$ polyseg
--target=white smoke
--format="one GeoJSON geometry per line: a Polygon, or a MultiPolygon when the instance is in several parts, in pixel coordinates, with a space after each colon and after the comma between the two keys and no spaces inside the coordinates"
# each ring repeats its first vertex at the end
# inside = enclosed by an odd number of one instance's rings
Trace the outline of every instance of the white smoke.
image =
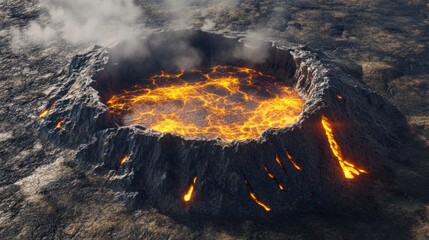
{"type": "Polygon", "coordinates": [[[258,31],[251,31],[247,32],[245,37],[242,40],[246,47],[244,48],[238,48],[234,51],[233,55],[235,58],[245,60],[254,63],[261,63],[265,61],[269,56],[268,47],[267,43],[263,40],[266,35],[262,29],[258,31]]]}
{"type": "Polygon", "coordinates": [[[212,30],[215,26],[216,25],[215,22],[210,19],[205,19],[203,26],[202,25],[201,30],[208,31],[208,30],[212,30]]]}
{"type": "Polygon", "coordinates": [[[19,44],[42,44],[47,45],[53,41],[61,39],[73,44],[99,43],[102,44],[108,42],[112,43],[136,37],[139,34],[137,21],[142,14],[142,9],[135,5],[133,0],[40,0],[40,8],[44,12],[40,18],[30,23],[26,28],[20,29],[15,28],[10,30],[14,38],[12,43],[19,44]]]}
{"type": "MultiPolygon", "coordinates": [[[[18,51],[24,49],[30,45],[45,46],[50,46],[56,41],[64,41],[71,44],[98,44],[109,47],[123,41],[128,42],[124,55],[133,54],[142,54],[146,46],[133,42],[145,29],[139,22],[143,17],[143,9],[135,4],[133,0],[40,0],[39,5],[42,13],[39,18],[31,22],[25,28],[14,28],[10,30],[12,37],[11,46],[13,50],[18,51]]],[[[158,6],[165,11],[171,20],[170,27],[179,26],[185,29],[199,24],[202,30],[212,30],[216,28],[217,15],[225,11],[231,12],[239,5],[239,0],[164,0],[158,6]]],[[[234,57],[254,62],[263,62],[267,55],[266,48],[260,46],[254,39],[263,39],[264,33],[254,31],[248,34],[245,40],[249,48],[241,49],[234,52],[234,57]]],[[[176,50],[187,51],[186,57],[177,60],[177,65],[185,69],[199,64],[201,60],[198,52],[191,48],[185,37],[183,41],[175,43],[176,50]]]]}
{"type": "MultiPolygon", "coordinates": [[[[106,46],[110,46],[121,41],[133,39],[140,34],[143,30],[142,24],[139,24],[139,20],[143,19],[143,9],[135,4],[133,0],[40,0],[39,4],[42,14],[38,19],[31,22],[28,26],[21,28],[15,27],[9,30],[13,38],[11,44],[13,49],[17,49],[32,45],[50,46],[52,42],[61,40],[73,44],[100,44],[106,46]]],[[[162,2],[157,6],[163,10],[172,21],[168,24],[173,28],[177,27],[184,28],[199,26],[204,30],[212,30],[216,25],[217,14],[223,11],[233,11],[239,2],[239,0],[159,0],[162,2]]]]}

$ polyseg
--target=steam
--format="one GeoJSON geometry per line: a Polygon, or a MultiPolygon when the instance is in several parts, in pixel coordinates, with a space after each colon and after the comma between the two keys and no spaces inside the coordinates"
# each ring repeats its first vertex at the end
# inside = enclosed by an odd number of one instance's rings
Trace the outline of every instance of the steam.
{"type": "MultiPolygon", "coordinates": [[[[98,44],[107,47],[111,47],[121,42],[125,42],[122,55],[127,57],[131,54],[150,56],[150,45],[163,43],[162,39],[157,43],[142,43],[137,39],[147,28],[138,22],[143,19],[143,9],[137,5],[134,0],[40,0],[39,4],[42,12],[38,19],[31,22],[24,28],[14,28],[10,29],[12,37],[11,46],[16,53],[30,46],[42,46],[49,47],[64,42],[75,45],[86,44],[98,44]]],[[[216,22],[222,12],[233,12],[240,0],[164,0],[157,7],[165,12],[170,21],[168,28],[175,28],[178,24],[181,29],[198,26],[204,31],[215,30],[216,22]]],[[[263,39],[264,33],[259,31],[248,32],[244,40],[248,48],[237,48],[234,52],[233,57],[256,63],[263,62],[268,55],[267,48],[258,40],[263,39]]],[[[187,69],[197,66],[201,63],[201,55],[189,44],[189,38],[185,37],[174,41],[171,51],[181,53],[174,55],[183,57],[168,60],[175,63],[178,68],[187,69]]]]}
{"type": "Polygon", "coordinates": [[[152,38],[144,44],[150,49],[156,49],[163,48],[165,56],[167,56],[162,59],[166,62],[161,62],[161,64],[166,66],[169,64],[173,64],[176,68],[184,70],[188,70],[192,68],[197,67],[202,61],[201,57],[201,53],[190,44],[193,34],[188,32],[186,32],[180,35],[178,34],[168,34],[160,36],[156,36],[152,38]]]}
{"type": "Polygon", "coordinates": [[[241,41],[244,42],[245,48],[235,48],[233,55],[235,58],[245,60],[252,63],[263,63],[269,57],[268,47],[267,43],[263,41],[264,37],[264,31],[250,31],[246,33],[246,36],[241,41]]]}
{"type": "Polygon", "coordinates": [[[30,23],[28,27],[21,29],[13,28],[11,30],[15,46],[28,44],[49,45],[52,41],[63,40],[72,44],[103,43],[109,42],[112,43],[134,38],[139,34],[137,22],[143,11],[134,4],[133,0],[75,0],[71,1],[65,0],[40,0],[40,7],[44,12],[39,19],[30,23]]]}
{"type": "Polygon", "coordinates": [[[200,28],[205,31],[211,30],[215,27],[215,23],[210,19],[205,19],[203,26],[200,28]]]}

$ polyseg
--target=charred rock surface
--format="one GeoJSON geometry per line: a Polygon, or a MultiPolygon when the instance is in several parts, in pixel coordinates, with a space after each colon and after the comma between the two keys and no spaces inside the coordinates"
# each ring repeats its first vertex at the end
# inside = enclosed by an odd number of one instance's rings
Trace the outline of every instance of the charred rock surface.
{"type": "Polygon", "coordinates": [[[157,33],[144,40],[145,51],[126,55],[126,44],[110,49],[97,47],[87,53],[75,56],[61,88],[51,99],[41,132],[43,137],[60,146],[80,147],[75,158],[95,165],[97,173],[110,176],[111,186],[117,192],[118,198],[132,208],[149,204],[166,213],[183,216],[195,215],[237,219],[254,218],[269,218],[317,210],[346,209],[371,208],[371,199],[375,194],[371,186],[376,182],[390,179],[388,166],[393,149],[398,146],[405,124],[404,119],[400,113],[380,96],[369,90],[358,80],[359,72],[354,71],[319,52],[302,47],[288,47],[279,42],[268,48],[269,56],[262,64],[235,58],[232,54],[237,48],[247,48],[237,37],[226,38],[218,34],[189,30],[184,31],[157,33]],[[202,55],[202,66],[221,64],[249,66],[282,79],[286,85],[294,86],[305,100],[305,105],[299,120],[290,127],[268,130],[255,140],[225,142],[221,140],[189,139],[173,134],[162,134],[136,125],[123,126],[111,116],[104,102],[114,93],[135,83],[142,77],[161,70],[178,68],[171,59],[179,58],[188,52],[174,49],[173,42],[180,42],[183,37],[191,42],[190,48],[202,55]],[[367,172],[352,179],[346,179],[337,158],[331,149],[321,122],[322,116],[326,116],[333,124],[333,131],[345,157],[367,172]],[[197,177],[192,201],[184,202],[182,198],[194,177],[197,177]],[[251,194],[270,209],[262,207],[252,199],[251,194]],[[275,177],[275,181],[266,175],[269,171],[275,177]],[[288,155],[292,156],[298,167],[294,166],[288,155]],[[121,164],[124,155],[128,159],[121,164]],[[59,121],[63,125],[58,128],[59,121]],[[285,188],[279,189],[278,184],[285,188]]]}

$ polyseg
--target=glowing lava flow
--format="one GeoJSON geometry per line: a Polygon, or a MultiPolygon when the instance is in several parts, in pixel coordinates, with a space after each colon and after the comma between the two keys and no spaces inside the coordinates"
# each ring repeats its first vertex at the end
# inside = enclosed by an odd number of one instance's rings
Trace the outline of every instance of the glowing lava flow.
{"type": "Polygon", "coordinates": [[[302,171],[302,168],[297,164],[295,160],[289,152],[287,148],[285,148],[286,154],[288,158],[292,164],[297,170],[302,171]]]}
{"type": "Polygon", "coordinates": [[[50,109],[46,109],[44,110],[41,112],[40,112],[38,116],[40,117],[38,118],[43,118],[48,114],[49,110],[50,109]]]}
{"type": "Polygon", "coordinates": [[[248,189],[249,194],[252,200],[260,206],[266,211],[268,212],[271,211],[271,208],[264,203],[259,200],[256,196],[254,192],[253,192],[249,182],[245,178],[245,183],[248,189]]]}
{"type": "Polygon", "coordinates": [[[193,181],[185,195],[184,194],[183,199],[185,202],[189,202],[192,198],[195,186],[197,179],[196,175],[193,179],[193,181]]]}
{"type": "Polygon", "coordinates": [[[54,103],[51,103],[50,105],[46,107],[43,111],[41,111],[38,115],[39,118],[44,118],[54,107],[54,103]]]}
{"type": "Polygon", "coordinates": [[[64,120],[60,120],[57,124],[55,128],[56,129],[60,129],[62,126],[64,122],[64,120]]]}
{"type": "Polygon", "coordinates": [[[120,161],[120,165],[122,165],[126,163],[128,159],[128,156],[127,155],[123,155],[123,156],[120,161]]]}
{"type": "Polygon", "coordinates": [[[326,116],[322,116],[322,118],[321,122],[324,129],[333,154],[337,157],[339,164],[343,171],[346,178],[351,179],[355,178],[355,174],[357,177],[360,173],[364,173],[367,174],[367,171],[360,169],[353,164],[346,160],[344,158],[340,147],[334,138],[334,137],[331,124],[330,124],[328,119],[326,116]]]}
{"type": "Polygon", "coordinates": [[[206,71],[194,70],[172,74],[162,73],[143,80],[141,84],[113,96],[106,102],[114,118],[121,119],[125,125],[136,124],[164,133],[168,132],[178,134],[188,138],[202,137],[212,139],[219,137],[225,141],[250,139],[259,137],[263,131],[269,128],[280,128],[290,125],[297,120],[302,109],[303,101],[293,88],[285,86],[283,82],[276,80],[272,77],[248,68],[224,66],[216,66],[206,71]]]}
{"type": "Polygon", "coordinates": [[[283,191],[284,189],[283,185],[278,182],[278,181],[273,174],[269,171],[267,167],[265,165],[264,170],[270,179],[272,179],[277,185],[279,189],[283,191]]]}
{"type": "Polygon", "coordinates": [[[279,155],[277,153],[276,155],[276,159],[275,159],[280,168],[286,173],[286,171],[282,162],[279,155]]]}

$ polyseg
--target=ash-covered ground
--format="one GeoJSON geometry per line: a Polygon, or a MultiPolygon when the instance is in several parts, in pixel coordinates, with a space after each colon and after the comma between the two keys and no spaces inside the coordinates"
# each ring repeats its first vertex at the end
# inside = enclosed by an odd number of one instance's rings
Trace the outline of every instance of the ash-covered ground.
{"type": "Polygon", "coordinates": [[[204,1],[108,1],[0,0],[0,235],[2,239],[51,239],[84,238],[107,239],[115,238],[172,239],[408,239],[425,239],[429,238],[429,68],[429,4],[424,0],[404,1],[373,0],[369,1],[249,1],[244,0],[204,1]],[[163,215],[150,207],[131,212],[118,202],[102,175],[93,174],[91,165],[74,160],[75,149],[67,149],[41,140],[39,133],[40,120],[37,115],[48,104],[49,94],[58,89],[58,78],[66,72],[73,57],[96,44],[111,47],[115,42],[142,35],[152,31],[185,28],[199,28],[226,33],[239,32],[256,38],[285,40],[293,44],[306,45],[347,64],[358,72],[363,82],[399,109],[405,116],[409,125],[408,134],[402,140],[400,156],[392,156],[393,185],[380,187],[373,208],[353,215],[327,212],[302,214],[277,222],[252,221],[236,222],[215,220],[202,223],[199,219],[184,220],[163,215]]]}

